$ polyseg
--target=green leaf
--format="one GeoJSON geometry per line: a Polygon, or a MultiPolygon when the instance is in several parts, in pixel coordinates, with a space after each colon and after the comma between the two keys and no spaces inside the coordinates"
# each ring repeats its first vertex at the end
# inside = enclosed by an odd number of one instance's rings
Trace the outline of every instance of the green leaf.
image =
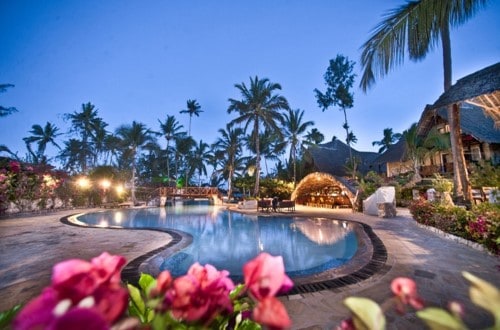
{"type": "Polygon", "coordinates": [[[141,274],[139,281],[139,285],[143,292],[147,292],[147,290],[151,285],[153,283],[156,281],[155,278],[148,274],[142,273],[141,274]]]}
{"type": "Polygon", "coordinates": [[[146,307],[141,295],[140,290],[134,286],[130,284],[126,284],[128,289],[131,302],[138,312],[142,322],[144,322],[143,316],[144,317],[145,315],[146,307]]]}
{"type": "Polygon", "coordinates": [[[431,330],[462,330],[467,328],[460,320],[456,318],[448,312],[440,308],[430,307],[416,312],[417,316],[425,322],[429,326],[431,330]]]}
{"type": "Polygon", "coordinates": [[[495,319],[495,324],[494,328],[500,328],[500,293],[498,289],[493,285],[488,282],[481,279],[467,272],[462,272],[462,274],[471,284],[469,291],[470,298],[475,304],[491,312],[495,319]]]}
{"type": "Polygon", "coordinates": [[[245,288],[245,285],[240,283],[230,292],[230,299],[233,300],[237,298],[245,288]]]}
{"type": "Polygon", "coordinates": [[[346,306],[350,309],[353,314],[353,321],[356,329],[360,330],[364,329],[371,330],[381,330],[385,329],[386,322],[385,317],[379,305],[373,301],[367,298],[359,297],[348,297],[343,301],[346,306]]]}
{"type": "Polygon", "coordinates": [[[6,329],[7,327],[11,322],[17,314],[21,308],[22,305],[17,305],[6,311],[1,312],[0,315],[0,329],[6,329]]]}

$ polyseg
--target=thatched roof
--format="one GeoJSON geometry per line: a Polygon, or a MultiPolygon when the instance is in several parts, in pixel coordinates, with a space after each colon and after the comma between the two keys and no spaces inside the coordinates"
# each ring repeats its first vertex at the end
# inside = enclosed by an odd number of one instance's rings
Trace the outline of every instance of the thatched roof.
{"type": "MultiPolygon", "coordinates": [[[[490,116],[485,114],[481,108],[470,104],[462,103],[460,107],[460,125],[462,133],[473,136],[477,140],[481,142],[494,143],[500,143],[500,129],[496,127],[493,118],[490,116]]],[[[418,132],[422,135],[426,135],[434,125],[441,121],[448,121],[446,108],[433,109],[429,105],[424,111],[419,122],[418,132]]]]}
{"type": "Polygon", "coordinates": [[[405,138],[401,137],[396,143],[388,147],[388,148],[384,153],[379,155],[374,161],[374,164],[380,164],[396,162],[403,162],[405,157],[406,145],[405,138]]]}
{"type": "Polygon", "coordinates": [[[315,172],[310,174],[305,177],[300,181],[292,194],[291,199],[296,200],[300,196],[306,195],[317,192],[329,187],[336,186],[340,188],[344,191],[351,200],[355,199],[356,190],[353,186],[341,178],[332,175],[327,173],[315,172]]]}
{"type": "MultiPolygon", "coordinates": [[[[323,144],[310,146],[307,151],[311,157],[315,170],[322,172],[328,173],[335,176],[346,176],[351,174],[346,171],[345,166],[349,158],[349,147],[341,141],[336,140],[323,144]]],[[[358,168],[361,173],[366,173],[371,169],[371,165],[378,154],[373,152],[360,152],[352,148],[352,155],[362,161],[358,168]]]]}
{"type": "Polygon", "coordinates": [[[500,62],[462,78],[457,81],[449,90],[442,94],[434,104],[430,106],[430,109],[436,109],[460,102],[464,102],[481,107],[488,116],[492,117],[496,127],[500,127],[500,62]]]}

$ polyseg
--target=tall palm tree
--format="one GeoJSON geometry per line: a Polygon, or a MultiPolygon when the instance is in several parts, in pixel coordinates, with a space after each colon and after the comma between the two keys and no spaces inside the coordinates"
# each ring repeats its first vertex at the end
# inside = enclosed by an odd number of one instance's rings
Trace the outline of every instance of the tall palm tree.
{"type": "Polygon", "coordinates": [[[316,128],[312,128],[312,130],[308,132],[307,133],[305,137],[305,142],[308,144],[318,144],[324,141],[325,138],[323,134],[316,128]]]}
{"type": "Polygon", "coordinates": [[[198,118],[201,111],[202,113],[201,107],[197,102],[196,100],[187,100],[187,109],[181,110],[180,112],[181,114],[185,113],[189,114],[189,124],[188,135],[191,136],[191,120],[193,115],[196,115],[198,118]]]}
{"type": "Polygon", "coordinates": [[[228,108],[228,113],[235,111],[238,113],[238,117],[231,121],[231,124],[235,124],[245,123],[245,132],[249,126],[253,124],[252,135],[255,139],[256,151],[256,173],[255,180],[254,195],[258,196],[259,192],[260,170],[260,162],[259,133],[261,125],[270,129],[275,132],[279,132],[278,122],[279,124],[282,120],[281,110],[285,110],[289,109],[288,102],[285,97],[275,94],[275,90],[281,90],[281,85],[275,83],[271,83],[268,78],[260,79],[256,76],[253,80],[250,76],[250,84],[249,88],[243,83],[234,85],[240,91],[242,100],[229,99],[230,105],[228,108]]]}
{"type": "Polygon", "coordinates": [[[242,128],[237,127],[233,127],[230,125],[226,125],[226,129],[219,129],[219,136],[214,144],[215,154],[217,154],[217,151],[221,151],[220,155],[222,159],[222,169],[227,173],[228,191],[228,198],[231,199],[233,187],[233,180],[236,170],[237,170],[236,165],[242,152],[242,141],[244,133],[242,128]]]}
{"type": "MultiPolygon", "coordinates": [[[[3,117],[11,114],[18,111],[15,107],[8,107],[0,106],[0,117],[3,117]]],[[[6,91],[8,87],[9,88],[14,87],[14,85],[12,84],[0,84],[0,93],[2,93],[6,91]]]]}
{"type": "Polygon", "coordinates": [[[29,132],[31,136],[23,138],[26,144],[28,151],[33,158],[34,163],[38,164],[47,162],[45,154],[44,156],[47,145],[51,144],[60,150],[61,148],[54,139],[63,133],[58,133],[59,130],[56,126],[49,122],[43,127],[37,124],[32,125],[32,128],[29,132]],[[37,142],[37,148],[36,153],[31,146],[31,144],[37,142]]]}
{"type": "Polygon", "coordinates": [[[89,102],[82,105],[80,113],[76,111],[70,114],[65,114],[64,118],[71,121],[70,133],[75,133],[81,138],[82,144],[81,152],[83,153],[83,158],[82,171],[86,172],[89,165],[95,158],[95,150],[93,146],[93,143],[97,133],[105,125],[100,117],[98,117],[98,111],[93,104],[89,102]]]}
{"type": "Polygon", "coordinates": [[[170,165],[169,161],[170,153],[170,141],[174,139],[179,136],[183,127],[177,120],[174,115],[167,115],[166,121],[162,122],[159,120],[161,132],[167,141],[166,153],[167,163],[167,177],[170,182],[170,165]]]}
{"type": "Polygon", "coordinates": [[[393,132],[392,128],[385,128],[383,131],[383,136],[382,140],[378,141],[374,141],[372,142],[372,146],[376,146],[374,145],[380,146],[378,153],[382,153],[384,152],[392,145],[400,139],[402,135],[399,133],[393,133],[393,132]]]}
{"type": "MultiPolygon", "coordinates": [[[[267,127],[264,131],[259,133],[258,142],[259,140],[259,149],[261,157],[264,162],[265,170],[266,175],[269,176],[268,160],[273,161],[278,160],[285,152],[287,142],[284,141],[284,137],[281,131],[273,131],[267,127]]],[[[255,144],[255,139],[252,134],[244,136],[245,144],[248,150],[254,154],[256,154],[257,148],[255,144]]],[[[249,162],[250,168],[255,167],[256,158],[249,158],[249,162]]]]}
{"type": "Polygon", "coordinates": [[[133,121],[131,125],[122,125],[117,128],[115,133],[121,140],[123,148],[128,149],[132,162],[131,195],[132,201],[135,205],[136,201],[135,190],[135,186],[137,166],[137,156],[138,152],[148,144],[154,142],[154,138],[151,131],[147,128],[145,124],[133,121]]]}
{"type": "Polygon", "coordinates": [[[289,159],[293,162],[293,177],[294,189],[296,185],[296,169],[297,155],[298,149],[302,144],[302,138],[308,127],[315,125],[313,121],[303,121],[304,110],[297,109],[295,110],[288,110],[288,113],[284,113],[284,118],[283,125],[285,140],[290,146],[290,155],[289,159]]]}
{"type": "Polygon", "coordinates": [[[64,142],[64,146],[61,151],[58,155],[57,158],[61,160],[63,164],[63,168],[73,174],[84,172],[85,156],[86,154],[83,149],[84,149],[82,141],[74,138],[70,138],[70,139],[64,142]]]}
{"type": "MultiPolygon", "coordinates": [[[[408,51],[409,59],[415,61],[422,60],[431,51],[440,38],[443,52],[444,88],[446,92],[452,85],[452,73],[450,27],[455,27],[464,23],[469,19],[480,9],[486,5],[487,0],[467,0],[463,1],[449,0],[421,0],[417,1],[410,1],[400,7],[388,12],[383,21],[377,25],[368,41],[364,42],[361,59],[362,69],[362,78],[359,86],[365,91],[373,85],[377,77],[383,77],[393,68],[403,63],[406,51],[408,51]]],[[[460,134],[460,113],[457,105],[448,106],[448,119],[450,127],[451,141],[454,169],[454,186],[456,198],[470,200],[470,190],[460,134]]]]}

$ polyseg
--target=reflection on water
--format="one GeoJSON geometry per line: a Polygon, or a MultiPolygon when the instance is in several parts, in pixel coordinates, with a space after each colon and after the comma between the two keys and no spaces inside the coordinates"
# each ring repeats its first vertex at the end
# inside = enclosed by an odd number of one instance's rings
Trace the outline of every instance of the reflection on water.
{"type": "Polygon", "coordinates": [[[119,226],[127,228],[166,228],[184,231],[193,235],[193,241],[190,246],[164,260],[162,268],[170,270],[174,276],[184,274],[192,263],[197,261],[201,264],[211,264],[220,269],[226,269],[234,276],[241,276],[243,264],[263,251],[276,255],[283,256],[286,271],[291,276],[308,275],[342,265],[353,257],[357,248],[357,238],[346,222],[324,219],[310,219],[286,216],[280,217],[261,217],[245,215],[206,205],[177,205],[164,208],[151,208],[108,211],[80,216],[78,220],[91,225],[100,225],[119,226]]]}

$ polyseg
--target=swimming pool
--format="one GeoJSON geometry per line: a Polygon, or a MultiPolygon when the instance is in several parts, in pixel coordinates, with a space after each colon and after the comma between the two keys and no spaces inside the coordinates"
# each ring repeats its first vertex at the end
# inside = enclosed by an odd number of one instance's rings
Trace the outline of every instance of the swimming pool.
{"type": "Polygon", "coordinates": [[[169,207],[113,210],[80,215],[72,221],[90,226],[132,228],[153,228],[174,230],[192,237],[192,241],[182,249],[160,257],[156,257],[154,262],[159,271],[167,269],[175,276],[184,275],[191,264],[197,261],[201,264],[213,264],[216,268],[228,270],[234,278],[242,276],[242,265],[263,251],[276,255],[283,256],[286,272],[292,278],[314,275],[343,265],[351,260],[358,251],[358,236],[353,228],[355,224],[345,221],[316,218],[305,218],[282,215],[267,217],[247,215],[208,205],[189,205],[177,204],[169,207]]]}

